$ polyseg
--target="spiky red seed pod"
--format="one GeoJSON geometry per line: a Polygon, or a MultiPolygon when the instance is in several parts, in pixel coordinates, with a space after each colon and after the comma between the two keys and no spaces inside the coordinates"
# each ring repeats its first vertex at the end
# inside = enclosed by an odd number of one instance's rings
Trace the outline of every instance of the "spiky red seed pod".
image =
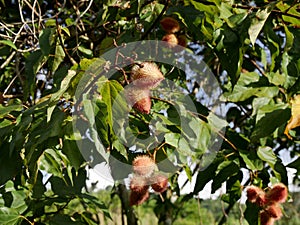
{"type": "Polygon", "coordinates": [[[143,193],[147,191],[149,187],[148,183],[146,179],[146,178],[139,176],[133,176],[130,182],[130,189],[135,192],[143,193]]]}
{"type": "Polygon", "coordinates": [[[151,186],[154,191],[161,193],[165,191],[168,187],[168,177],[165,175],[161,173],[157,173],[152,176],[150,180],[151,180],[151,186]]]}
{"type": "Polygon", "coordinates": [[[177,37],[178,41],[178,45],[183,46],[181,47],[186,47],[187,45],[187,39],[185,35],[180,35],[177,37]]]}
{"type": "Polygon", "coordinates": [[[139,205],[146,201],[149,197],[149,193],[148,189],[144,192],[139,192],[131,191],[130,193],[130,197],[129,201],[131,206],[135,205],[139,205]]]}
{"type": "Polygon", "coordinates": [[[267,202],[265,195],[265,192],[260,188],[256,186],[252,185],[247,188],[247,196],[248,200],[252,203],[254,203],[261,207],[263,207],[267,202]]]}
{"type": "Polygon", "coordinates": [[[163,18],[160,22],[160,23],[164,31],[166,31],[168,33],[175,33],[179,31],[180,30],[180,26],[178,22],[178,21],[171,17],[167,17],[163,18]]]}
{"type": "Polygon", "coordinates": [[[277,183],[279,184],[276,184],[268,191],[266,196],[268,201],[270,202],[283,203],[287,200],[288,195],[288,191],[287,187],[283,184],[281,183],[277,183]]]}
{"type": "Polygon", "coordinates": [[[265,192],[261,192],[258,196],[255,202],[255,204],[256,204],[261,207],[264,207],[267,203],[268,202],[266,198],[265,192]]]}
{"type": "Polygon", "coordinates": [[[159,84],[164,78],[163,74],[161,72],[156,64],[152,62],[143,62],[141,63],[133,66],[131,70],[131,80],[132,84],[140,88],[152,89],[153,88],[157,87],[159,84]]]}
{"type": "Polygon", "coordinates": [[[150,177],[155,169],[156,167],[156,165],[152,158],[146,155],[142,155],[144,156],[138,156],[134,159],[132,163],[133,167],[133,170],[135,174],[146,177],[150,177]]]}
{"type": "Polygon", "coordinates": [[[170,48],[171,48],[175,47],[178,43],[178,41],[177,37],[173,34],[167,34],[163,36],[162,41],[163,41],[167,42],[167,46],[170,48]]]}
{"type": "Polygon", "coordinates": [[[249,186],[247,189],[247,197],[250,202],[255,203],[257,198],[260,192],[261,193],[263,191],[262,189],[256,186],[249,186]]]}
{"type": "Polygon", "coordinates": [[[150,113],[151,105],[150,91],[147,89],[140,89],[134,86],[133,86],[129,88],[127,88],[125,93],[128,104],[138,111],[145,114],[149,114],[150,113]]]}
{"type": "Polygon", "coordinates": [[[274,218],[274,220],[279,220],[282,216],[282,211],[280,205],[277,203],[270,205],[264,210],[270,215],[270,217],[274,218]]]}
{"type": "Polygon", "coordinates": [[[263,225],[273,225],[274,223],[274,219],[271,217],[270,216],[267,212],[263,210],[263,211],[260,212],[260,224],[263,225]]]}

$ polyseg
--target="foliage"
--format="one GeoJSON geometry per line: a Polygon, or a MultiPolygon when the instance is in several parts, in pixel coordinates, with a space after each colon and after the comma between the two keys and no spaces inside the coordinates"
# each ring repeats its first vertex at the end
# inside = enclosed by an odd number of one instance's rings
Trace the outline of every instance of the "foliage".
{"type": "MultiPolygon", "coordinates": [[[[173,0],[161,1],[31,1],[1,1],[0,58],[1,62],[0,83],[0,194],[0,224],[98,224],[100,220],[97,216],[100,210],[109,218],[108,210],[101,200],[86,192],[87,168],[103,162],[108,164],[116,180],[121,180],[130,174],[131,162],[139,152],[131,150],[136,147],[146,153],[156,157],[160,170],[171,174],[169,190],[162,194],[163,201],[157,195],[153,209],[160,224],[176,221],[179,209],[202,190],[212,180],[212,193],[226,183],[226,191],[221,200],[229,206],[224,210],[228,214],[241,197],[244,187],[252,183],[265,189],[270,182],[288,184],[287,166],[297,170],[293,185],[299,185],[299,129],[295,126],[285,126],[298,117],[293,98],[300,93],[300,50],[299,46],[300,4],[296,1],[223,1],[219,0],[197,1],[193,0],[177,1],[173,0]],[[128,60],[127,64],[106,60],[103,56],[112,49],[113,57],[121,56],[123,43],[145,40],[161,40],[165,33],[158,23],[164,15],[173,16],[180,24],[180,35],[185,35],[189,41],[187,52],[200,56],[213,73],[222,92],[220,99],[227,106],[226,120],[217,116],[209,106],[201,101],[199,87],[203,87],[200,79],[162,62],[157,63],[167,79],[178,86],[181,93],[168,91],[170,98],[163,99],[159,96],[152,99],[151,114],[145,115],[128,109],[126,102],[118,97],[126,88],[131,63],[135,61],[133,57],[124,55],[123,61],[128,60]],[[188,179],[197,176],[194,191],[188,195],[181,196],[177,172],[186,171],[188,179]],[[213,152],[215,138],[220,140],[217,154],[206,163],[203,159],[207,149],[213,152]],[[151,129],[151,121],[155,121],[155,128],[161,143],[155,147],[149,148],[156,140],[151,129]],[[128,129],[121,129],[126,120],[114,120],[114,116],[128,113],[128,129]],[[282,160],[282,155],[293,159],[291,163],[282,160]],[[125,170],[120,169],[120,162],[127,166],[125,170]],[[190,109],[189,98],[195,107],[190,109]],[[108,74],[109,69],[115,73],[108,74]]],[[[248,213],[254,206],[248,203],[244,215],[250,225],[256,225],[258,220],[256,213],[248,213]]],[[[118,191],[127,218],[134,209],[127,204],[118,191]]],[[[140,59],[156,56],[151,52],[144,52],[141,48],[137,55],[140,59]]],[[[187,53],[182,59],[186,65],[193,60],[187,53]]],[[[213,95],[216,87],[206,87],[209,94],[213,95]]],[[[218,224],[226,224],[225,214],[218,224]]],[[[166,81],[164,88],[171,84],[166,81]]]]}

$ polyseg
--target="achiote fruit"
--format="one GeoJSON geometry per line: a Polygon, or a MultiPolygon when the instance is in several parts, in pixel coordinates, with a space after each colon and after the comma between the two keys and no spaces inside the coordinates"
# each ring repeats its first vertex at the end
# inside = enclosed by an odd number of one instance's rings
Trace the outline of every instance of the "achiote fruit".
{"type": "Polygon", "coordinates": [[[257,205],[262,207],[263,206],[266,204],[266,200],[265,193],[262,189],[256,186],[249,186],[247,190],[247,197],[250,202],[253,203],[257,204],[257,205]]]}
{"type": "Polygon", "coordinates": [[[277,184],[276,184],[268,191],[266,196],[268,201],[270,202],[283,203],[287,200],[288,195],[288,191],[286,186],[284,184],[280,183],[279,183],[277,184]]]}
{"type": "Polygon", "coordinates": [[[133,167],[133,169],[134,173],[140,176],[146,177],[150,177],[151,176],[153,172],[156,167],[156,165],[153,159],[146,155],[141,155],[143,156],[138,156],[134,159],[132,163],[133,167]]]}
{"type": "Polygon", "coordinates": [[[145,192],[141,192],[131,191],[130,194],[130,200],[129,198],[130,204],[131,206],[135,205],[139,205],[146,201],[149,197],[149,193],[148,188],[145,192]]]}
{"type": "Polygon", "coordinates": [[[145,177],[137,176],[133,176],[130,182],[130,187],[131,191],[142,193],[146,192],[148,190],[149,186],[147,182],[147,179],[145,177]]]}
{"type": "Polygon", "coordinates": [[[168,33],[175,33],[179,31],[180,30],[180,26],[178,22],[178,21],[171,17],[167,17],[163,18],[160,22],[160,23],[164,31],[168,33]]]}
{"type": "Polygon", "coordinates": [[[138,88],[151,89],[156,87],[164,78],[163,74],[161,72],[156,64],[152,62],[143,62],[141,63],[133,66],[131,70],[131,80],[132,84],[138,87],[138,88]]]}
{"type": "Polygon", "coordinates": [[[149,114],[150,113],[151,105],[150,91],[147,89],[139,89],[139,88],[135,86],[132,86],[127,89],[126,90],[126,99],[129,105],[131,106],[138,111],[145,114],[149,114]]]}
{"type": "Polygon", "coordinates": [[[170,48],[174,47],[178,44],[178,40],[176,36],[173,34],[167,34],[163,36],[162,41],[168,42],[167,43],[168,47],[170,48]]]}
{"type": "Polygon", "coordinates": [[[156,173],[150,178],[151,184],[151,186],[154,191],[161,193],[165,191],[167,189],[168,185],[168,177],[165,175],[161,173],[156,173]]]}

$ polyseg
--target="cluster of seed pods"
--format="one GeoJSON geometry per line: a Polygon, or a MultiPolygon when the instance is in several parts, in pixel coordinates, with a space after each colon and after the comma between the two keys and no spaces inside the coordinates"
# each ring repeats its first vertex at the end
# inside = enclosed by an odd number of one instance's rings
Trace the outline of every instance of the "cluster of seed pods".
{"type": "Polygon", "coordinates": [[[126,95],[127,102],[135,109],[140,112],[145,114],[149,114],[151,109],[151,105],[150,90],[158,86],[160,82],[164,79],[164,77],[157,65],[153,62],[142,62],[134,65],[131,70],[130,82],[131,84],[127,90],[126,95]]]}
{"type": "Polygon", "coordinates": [[[130,182],[130,191],[131,189],[130,198],[130,205],[137,205],[141,204],[146,201],[149,197],[149,190],[150,186],[155,192],[162,193],[167,189],[168,185],[168,177],[164,174],[162,172],[156,171],[157,166],[152,158],[147,155],[141,155],[143,156],[138,156],[134,159],[132,164],[133,168],[133,176],[130,182]]]}
{"type": "Polygon", "coordinates": [[[282,212],[281,203],[284,203],[287,199],[288,195],[288,191],[287,187],[283,184],[282,183],[278,183],[273,186],[266,192],[260,188],[256,186],[249,186],[247,189],[247,195],[248,201],[257,205],[261,208],[260,215],[260,224],[263,225],[273,225],[275,221],[280,219],[282,216],[282,212]]]}
{"type": "Polygon", "coordinates": [[[179,45],[185,47],[187,46],[187,40],[185,35],[183,34],[178,34],[178,33],[180,30],[180,26],[178,22],[178,21],[171,17],[164,17],[160,22],[162,29],[167,33],[163,36],[162,40],[167,42],[169,47],[174,47],[177,45],[179,45]]]}

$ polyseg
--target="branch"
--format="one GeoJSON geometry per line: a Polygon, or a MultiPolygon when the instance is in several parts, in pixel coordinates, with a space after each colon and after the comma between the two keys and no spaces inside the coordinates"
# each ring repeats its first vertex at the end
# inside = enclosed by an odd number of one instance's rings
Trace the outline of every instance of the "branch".
{"type": "Polygon", "coordinates": [[[165,6],[164,7],[158,16],[155,20],[151,25],[149,29],[142,35],[141,40],[144,40],[146,38],[156,25],[161,19],[163,15],[167,9],[170,2],[170,0],[166,0],[165,6]]]}

